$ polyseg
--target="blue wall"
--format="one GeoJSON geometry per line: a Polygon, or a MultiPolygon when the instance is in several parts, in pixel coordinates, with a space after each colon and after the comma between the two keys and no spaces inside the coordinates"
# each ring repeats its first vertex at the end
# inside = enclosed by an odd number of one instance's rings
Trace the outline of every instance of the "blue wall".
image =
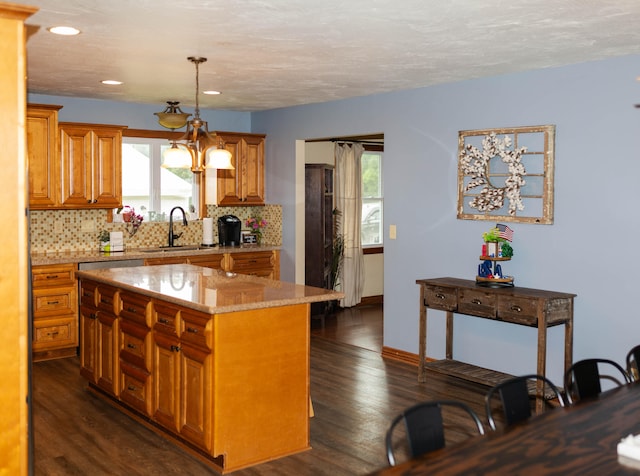
{"type": "MultiPolygon", "coordinates": [[[[252,132],[267,133],[267,201],[283,205],[282,278],[294,280],[294,182],[295,140],[383,132],[385,137],[384,184],[384,224],[397,224],[397,240],[385,239],[384,270],[384,346],[418,353],[418,287],[415,279],[444,276],[475,278],[482,235],[493,222],[457,220],[457,143],[459,130],[556,124],[555,173],[555,220],[553,225],[513,224],[515,258],[503,267],[521,286],[575,293],[574,359],[602,355],[622,362],[628,349],[640,341],[640,309],[634,300],[638,278],[639,189],[640,167],[638,139],[640,111],[632,106],[640,101],[640,55],[615,59],[339,101],[252,113],[252,132]]],[[[511,373],[528,373],[536,371],[536,329],[461,316],[455,320],[454,358],[511,373]]],[[[547,375],[561,384],[564,343],[563,326],[549,329],[547,375]]],[[[429,357],[444,358],[444,312],[430,312],[427,352],[429,357]]]]}
{"type": "MultiPolygon", "coordinates": [[[[515,258],[503,267],[522,286],[575,293],[574,359],[600,355],[622,361],[628,349],[640,340],[640,309],[635,300],[639,266],[638,236],[640,231],[639,188],[640,167],[638,138],[640,111],[632,106],[640,101],[640,55],[615,59],[332,102],[252,113],[203,110],[202,115],[212,130],[267,133],[266,201],[283,206],[282,280],[294,281],[295,261],[295,140],[383,132],[385,137],[384,186],[384,224],[397,224],[397,240],[385,239],[384,268],[384,346],[418,353],[418,287],[415,279],[444,276],[475,278],[482,235],[493,222],[457,220],[457,143],[460,130],[556,124],[555,173],[555,221],[553,225],[513,224],[515,258]]],[[[536,371],[536,329],[460,316],[455,321],[454,358],[515,374],[536,371]]],[[[29,102],[63,104],[60,121],[124,124],[132,128],[159,129],[153,115],[163,107],[35,95],[29,95],[29,102]]],[[[547,374],[558,384],[562,381],[563,327],[549,329],[547,374]]],[[[433,311],[429,320],[428,357],[444,358],[444,313],[433,311]]]]}

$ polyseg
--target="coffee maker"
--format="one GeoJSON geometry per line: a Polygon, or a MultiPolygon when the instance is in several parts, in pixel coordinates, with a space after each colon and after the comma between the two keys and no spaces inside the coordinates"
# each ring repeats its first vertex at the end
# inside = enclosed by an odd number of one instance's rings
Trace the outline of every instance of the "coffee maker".
{"type": "Polygon", "coordinates": [[[240,246],[241,242],[241,220],[233,215],[225,215],[218,218],[217,222],[218,226],[219,246],[240,246]]]}

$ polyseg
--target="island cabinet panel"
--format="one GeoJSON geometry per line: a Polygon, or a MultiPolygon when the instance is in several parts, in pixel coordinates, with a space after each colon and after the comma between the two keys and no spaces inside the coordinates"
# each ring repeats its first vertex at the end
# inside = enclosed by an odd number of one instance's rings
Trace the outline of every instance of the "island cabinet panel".
{"type": "Polygon", "coordinates": [[[78,307],[77,286],[74,273],[76,268],[75,264],[65,264],[61,265],[53,265],[33,266],[31,278],[32,282],[32,306],[33,310],[32,333],[32,340],[33,360],[36,361],[62,357],[75,356],[77,352],[78,342],[78,307]]]}

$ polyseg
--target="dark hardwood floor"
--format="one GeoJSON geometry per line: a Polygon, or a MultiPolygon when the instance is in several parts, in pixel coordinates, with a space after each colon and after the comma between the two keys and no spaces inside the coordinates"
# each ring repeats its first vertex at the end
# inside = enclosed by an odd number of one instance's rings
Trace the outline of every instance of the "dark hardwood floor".
{"type": "MultiPolygon", "coordinates": [[[[382,308],[367,309],[363,308],[344,311],[326,319],[323,327],[317,322],[312,322],[311,353],[311,394],[315,415],[310,422],[310,436],[311,450],[232,473],[238,475],[361,475],[386,466],[384,435],[392,418],[405,408],[419,401],[438,398],[455,398],[466,402],[483,416],[483,398],[486,388],[437,374],[430,374],[427,383],[417,383],[417,369],[410,365],[381,358],[382,308]]],[[[212,470],[175,446],[85,391],[86,384],[79,374],[79,362],[76,357],[33,364],[33,401],[35,464],[35,475],[141,475],[164,474],[197,475],[215,474],[212,470]]],[[[467,437],[463,428],[447,433],[453,443],[467,437]]]]}

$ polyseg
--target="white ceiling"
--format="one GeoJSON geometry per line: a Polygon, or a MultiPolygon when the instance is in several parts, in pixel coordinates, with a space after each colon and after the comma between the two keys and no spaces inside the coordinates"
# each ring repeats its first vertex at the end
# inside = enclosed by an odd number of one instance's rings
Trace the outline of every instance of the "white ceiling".
{"type": "Polygon", "coordinates": [[[205,56],[209,60],[200,66],[200,90],[215,89],[222,91],[221,96],[200,96],[201,108],[253,111],[321,102],[548,67],[640,53],[640,0],[164,0],[9,0],[41,8],[26,23],[40,28],[28,41],[28,91],[34,93],[156,104],[161,109],[166,100],[177,100],[187,107],[195,104],[195,67],[185,59],[189,56],[205,56]],[[77,37],[61,37],[47,32],[45,28],[59,24],[75,26],[83,32],[77,37]],[[118,79],[125,82],[119,87],[101,85],[102,79],[118,79]]]}

